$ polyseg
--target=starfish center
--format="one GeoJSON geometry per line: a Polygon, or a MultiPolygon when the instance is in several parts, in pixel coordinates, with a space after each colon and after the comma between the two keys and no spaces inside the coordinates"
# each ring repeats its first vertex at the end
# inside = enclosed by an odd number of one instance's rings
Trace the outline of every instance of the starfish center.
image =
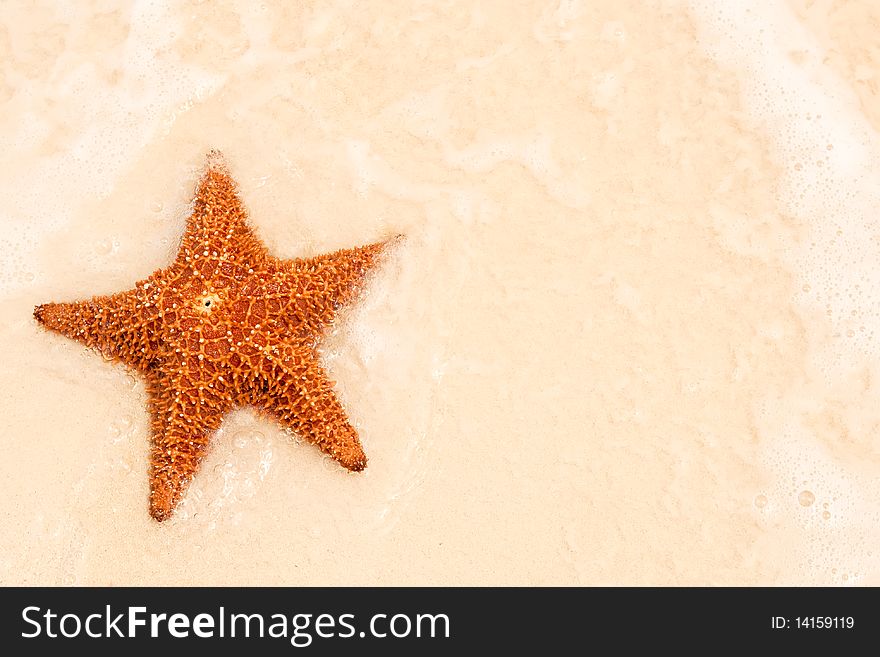
{"type": "Polygon", "coordinates": [[[196,298],[193,307],[201,313],[206,314],[210,313],[218,307],[220,303],[220,296],[215,293],[201,295],[196,298]]]}

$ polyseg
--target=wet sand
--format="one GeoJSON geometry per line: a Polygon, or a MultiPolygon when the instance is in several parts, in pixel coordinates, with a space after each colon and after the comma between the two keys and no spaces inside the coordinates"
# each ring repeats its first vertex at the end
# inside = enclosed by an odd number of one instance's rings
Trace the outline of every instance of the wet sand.
{"type": "Polygon", "coordinates": [[[880,584],[880,360],[877,89],[880,66],[870,25],[880,14],[871,2],[824,3],[793,0],[773,3],[638,2],[406,3],[281,3],[81,4],[76,12],[12,2],[0,6],[0,309],[2,447],[0,584],[588,584],[880,584]],[[123,290],[173,260],[205,154],[212,147],[224,151],[256,231],[277,257],[309,256],[402,233],[408,237],[322,344],[324,361],[371,460],[365,473],[349,475],[314,448],[246,408],[228,416],[175,518],[159,525],[147,514],[149,429],[144,384],[136,374],[36,325],[33,306],[123,290]]]}

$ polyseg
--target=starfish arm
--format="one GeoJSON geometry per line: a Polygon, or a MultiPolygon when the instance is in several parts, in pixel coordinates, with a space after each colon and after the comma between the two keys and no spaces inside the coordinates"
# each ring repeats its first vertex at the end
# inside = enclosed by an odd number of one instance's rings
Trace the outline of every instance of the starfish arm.
{"type": "Polygon", "coordinates": [[[50,303],[37,306],[34,311],[34,318],[46,327],[90,347],[97,349],[106,356],[116,358],[141,371],[145,371],[157,346],[155,333],[152,325],[153,317],[149,309],[145,309],[141,291],[135,289],[110,296],[96,296],[89,300],[69,303],[50,303]]]}
{"type": "Polygon", "coordinates": [[[212,371],[206,368],[187,367],[187,361],[179,359],[148,377],[148,390],[153,434],[149,475],[150,487],[150,515],[160,522],[170,517],[186,490],[191,479],[197,471],[206,452],[211,436],[220,426],[223,416],[232,406],[212,371]]]}
{"type": "Polygon", "coordinates": [[[254,405],[267,412],[302,437],[316,445],[350,471],[362,471],[366,466],[367,460],[356,431],[349,422],[345,412],[333,390],[334,383],[327,375],[312,353],[298,353],[287,349],[284,355],[265,361],[262,373],[264,385],[253,401],[254,405]]]}
{"type": "Polygon", "coordinates": [[[246,263],[253,268],[267,257],[267,251],[247,224],[247,213],[239,197],[236,184],[231,177],[219,152],[213,150],[208,157],[208,167],[198,185],[192,213],[188,219],[177,260],[177,265],[197,267],[200,261],[209,258],[215,263],[246,263]]]}
{"type": "Polygon", "coordinates": [[[283,280],[278,305],[281,315],[285,317],[291,328],[298,327],[301,332],[319,333],[334,321],[339,308],[355,299],[361,291],[363,281],[368,272],[379,263],[387,247],[397,239],[388,240],[356,248],[345,249],[312,258],[287,261],[279,261],[283,280]]]}

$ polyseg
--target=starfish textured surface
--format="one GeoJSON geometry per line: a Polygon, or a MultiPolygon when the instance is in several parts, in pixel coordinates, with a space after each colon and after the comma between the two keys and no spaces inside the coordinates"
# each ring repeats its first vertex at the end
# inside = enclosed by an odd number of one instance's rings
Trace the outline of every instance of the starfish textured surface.
{"type": "Polygon", "coordinates": [[[73,303],[51,303],[38,306],[33,315],[43,325],[126,363],[146,376],[153,433],[150,472],[150,514],[159,521],[170,517],[205,454],[210,438],[227,412],[240,405],[254,405],[310,441],[351,471],[362,471],[367,461],[355,429],[351,426],[316,353],[317,342],[334,319],[339,307],[355,297],[366,272],[376,263],[388,241],[305,259],[283,260],[271,257],[248,225],[246,212],[219,153],[209,154],[207,171],[199,184],[193,208],[175,263],[137,283],[132,290],[73,303]]]}

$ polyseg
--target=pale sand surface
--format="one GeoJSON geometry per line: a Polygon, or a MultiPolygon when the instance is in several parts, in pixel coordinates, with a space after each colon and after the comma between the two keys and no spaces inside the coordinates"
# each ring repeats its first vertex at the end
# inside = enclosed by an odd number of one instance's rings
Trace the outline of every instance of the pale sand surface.
{"type": "Polygon", "coordinates": [[[874,2],[494,1],[486,2],[144,3],[0,3],[0,414],[2,418],[0,584],[880,584],[880,226],[880,100],[879,6],[874,2]],[[124,290],[173,258],[205,152],[223,149],[257,231],[276,256],[305,256],[405,233],[407,237],[324,344],[324,358],[371,461],[364,474],[350,475],[272,423],[244,409],[227,418],[175,518],[160,525],[147,515],[148,419],[143,382],[125,368],[35,325],[33,305],[124,290]]]}

